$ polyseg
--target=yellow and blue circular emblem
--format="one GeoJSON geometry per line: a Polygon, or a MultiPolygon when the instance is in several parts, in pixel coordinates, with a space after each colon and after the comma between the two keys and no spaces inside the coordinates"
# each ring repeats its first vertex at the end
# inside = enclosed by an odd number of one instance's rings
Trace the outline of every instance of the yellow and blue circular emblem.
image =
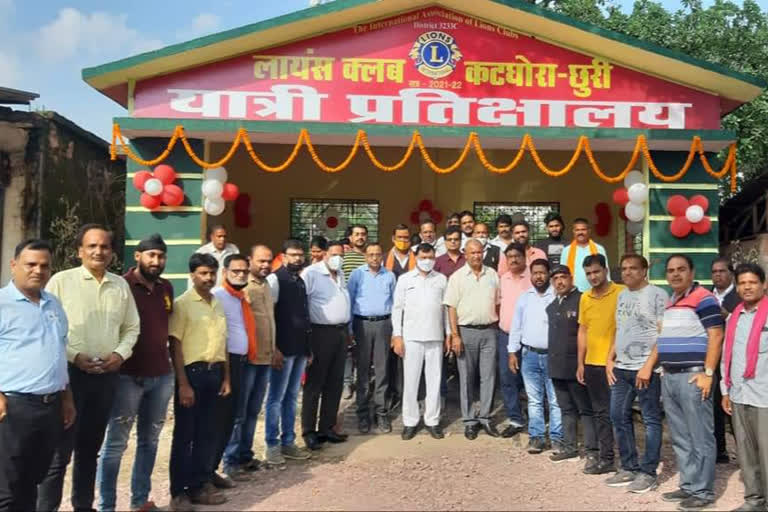
{"type": "Polygon", "coordinates": [[[445,77],[453,72],[457,63],[462,57],[454,38],[450,34],[440,31],[429,31],[420,35],[414,44],[409,54],[414,61],[418,71],[425,76],[436,79],[445,77]]]}

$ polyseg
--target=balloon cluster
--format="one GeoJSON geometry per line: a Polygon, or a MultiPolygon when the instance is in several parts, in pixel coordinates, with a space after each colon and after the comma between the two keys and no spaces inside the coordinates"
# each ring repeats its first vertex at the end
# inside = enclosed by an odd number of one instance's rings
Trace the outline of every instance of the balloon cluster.
{"type": "Polygon", "coordinates": [[[695,195],[688,199],[681,195],[674,195],[668,198],[666,207],[668,212],[674,217],[670,225],[670,231],[676,238],[686,238],[692,231],[697,234],[702,235],[708,233],[711,229],[711,221],[705,214],[709,205],[708,199],[702,195],[695,195]]]}
{"type": "Polygon", "coordinates": [[[648,200],[649,192],[648,186],[644,182],[644,176],[640,171],[634,170],[627,174],[624,180],[625,187],[615,190],[613,194],[613,199],[614,203],[624,208],[620,214],[627,222],[627,230],[631,235],[636,235],[642,232],[643,226],[642,222],[645,216],[645,204],[648,200]]]}
{"type": "Polygon", "coordinates": [[[428,199],[424,199],[419,202],[416,210],[412,211],[410,217],[411,223],[417,225],[424,221],[429,220],[433,221],[436,225],[442,223],[443,216],[442,212],[434,207],[434,205],[432,201],[428,199]]]}
{"type": "Polygon", "coordinates": [[[204,177],[204,181],[202,182],[203,208],[208,215],[217,216],[221,214],[225,208],[225,201],[234,201],[239,195],[239,189],[234,183],[227,183],[227,171],[222,167],[206,170],[204,177]]]}
{"type": "Polygon", "coordinates": [[[177,178],[177,174],[170,165],[162,164],[155,167],[153,172],[146,170],[137,171],[133,179],[133,183],[136,189],[142,192],[140,198],[140,204],[150,210],[154,210],[164,204],[168,206],[180,206],[184,200],[184,191],[178,186],[173,184],[177,178]]]}

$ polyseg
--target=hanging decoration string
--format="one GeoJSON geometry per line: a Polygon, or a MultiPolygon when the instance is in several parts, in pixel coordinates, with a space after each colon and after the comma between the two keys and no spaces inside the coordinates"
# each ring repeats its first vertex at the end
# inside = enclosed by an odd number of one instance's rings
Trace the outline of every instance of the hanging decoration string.
{"type": "Polygon", "coordinates": [[[727,157],[721,169],[717,171],[711,167],[699,136],[693,137],[687,159],[679,171],[672,175],[666,175],[655,165],[645,135],[638,135],[630,160],[619,174],[610,176],[598,165],[588,137],[580,136],[575,150],[569,161],[561,169],[552,169],[544,163],[530,135],[525,133],[514,158],[506,165],[500,167],[493,164],[482,147],[479,136],[474,132],[469,134],[460,154],[453,164],[441,168],[428,151],[420,133],[415,129],[402,158],[392,165],[386,165],[376,157],[364,130],[358,130],[350,151],[346,158],[335,166],[328,165],[320,158],[307,130],[302,129],[290,154],[284,162],[273,166],[266,163],[256,154],[247,132],[243,127],[239,129],[229,149],[221,159],[209,163],[198,156],[187,139],[183,126],[176,126],[164,151],[154,159],[148,160],[142,158],[134,152],[121,133],[119,124],[114,123],[110,153],[112,160],[117,158],[118,148],[130,159],[143,166],[154,166],[167,159],[179,141],[195,164],[205,169],[225,166],[234,156],[241,143],[255,164],[265,172],[276,173],[284,171],[294,163],[303,145],[314,162],[323,172],[332,173],[343,171],[352,163],[361,148],[374,166],[383,172],[393,172],[403,168],[417,147],[425,163],[431,170],[439,174],[452,173],[464,164],[472,149],[482,165],[491,172],[504,175],[516,168],[528,151],[539,171],[551,177],[560,177],[570,172],[584,153],[594,173],[604,182],[614,184],[622,181],[636,165],[641,156],[647,161],[650,172],[659,180],[666,183],[678,181],[689,171],[697,154],[704,170],[716,180],[730,175],[731,192],[736,190],[737,165],[736,160],[736,144],[730,145],[727,157]]]}

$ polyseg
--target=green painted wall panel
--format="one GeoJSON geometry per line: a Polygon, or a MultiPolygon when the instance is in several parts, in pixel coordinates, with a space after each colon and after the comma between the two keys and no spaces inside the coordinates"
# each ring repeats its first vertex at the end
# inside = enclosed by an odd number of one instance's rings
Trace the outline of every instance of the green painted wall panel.
{"type": "MultiPolygon", "coordinates": [[[[697,280],[710,280],[710,270],[711,262],[718,256],[717,254],[695,253],[691,253],[687,255],[693,260],[697,280]]],[[[655,253],[651,252],[649,276],[651,280],[659,279],[664,281],[666,277],[665,263],[670,254],[655,253]]]]}
{"type": "Polygon", "coordinates": [[[652,221],[650,228],[650,246],[651,250],[655,248],[679,248],[683,253],[686,248],[711,248],[716,249],[718,246],[718,223],[713,221],[711,231],[704,235],[698,235],[693,232],[684,239],[680,239],[672,235],[669,229],[671,221],[652,221]]]}
{"type": "Polygon", "coordinates": [[[174,292],[174,296],[177,297],[184,293],[187,289],[188,284],[188,280],[186,278],[182,279],[174,279],[169,280],[173,287],[174,292]]]}
{"type": "MultiPolygon", "coordinates": [[[[202,181],[199,179],[182,179],[180,178],[176,180],[175,184],[181,187],[184,191],[185,199],[181,206],[200,206],[202,203],[202,194],[201,187],[202,181]]],[[[126,206],[140,206],[140,193],[132,184],[126,188],[126,206]]]]}
{"type": "Polygon", "coordinates": [[[667,200],[672,196],[677,194],[682,195],[687,198],[697,195],[704,195],[709,201],[709,207],[706,213],[709,216],[717,216],[719,209],[719,194],[717,190],[667,189],[650,189],[649,200],[650,215],[670,215],[666,209],[667,200]]]}
{"type": "MultiPolygon", "coordinates": [[[[688,156],[688,152],[660,151],[651,151],[651,156],[657,168],[665,175],[669,176],[677,174],[683,166],[688,156]]],[[[690,168],[683,178],[675,183],[704,183],[711,184],[720,182],[705,171],[698,155],[696,155],[690,168]]],[[[706,153],[706,155],[711,167],[716,171],[720,170],[723,163],[717,157],[717,153],[706,153]]],[[[651,173],[650,174],[650,183],[663,183],[651,173]]],[[[724,182],[730,178],[723,178],[724,182]]]]}
{"type": "Polygon", "coordinates": [[[168,240],[177,239],[200,239],[200,212],[132,212],[128,211],[126,215],[126,240],[139,240],[150,234],[157,232],[168,240]]]}
{"type": "MultiPolygon", "coordinates": [[[[162,138],[136,138],[131,141],[131,148],[143,158],[149,159],[154,158],[161,153],[167,148],[168,139],[162,138]]],[[[202,174],[202,169],[190,160],[182,144],[179,142],[168,157],[163,163],[173,166],[176,172],[193,173],[197,173],[202,174]]],[[[127,172],[136,172],[140,170],[147,170],[152,171],[151,167],[141,165],[135,162],[131,159],[127,159],[127,172]]],[[[192,148],[198,156],[203,157],[204,146],[202,140],[190,139],[189,141],[192,148]]]]}

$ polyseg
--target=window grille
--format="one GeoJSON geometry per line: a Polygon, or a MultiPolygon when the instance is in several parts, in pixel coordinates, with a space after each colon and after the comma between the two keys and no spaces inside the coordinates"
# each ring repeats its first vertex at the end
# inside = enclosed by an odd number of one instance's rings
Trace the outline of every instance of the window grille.
{"type": "Polygon", "coordinates": [[[496,237],[495,222],[497,217],[502,214],[508,214],[515,220],[521,218],[525,220],[529,223],[530,227],[529,235],[531,245],[539,241],[548,237],[548,235],[544,221],[545,216],[552,211],[559,211],[560,207],[559,202],[500,202],[496,203],[484,202],[474,202],[474,210],[476,221],[488,224],[492,237],[496,237]]]}
{"type": "Polygon", "coordinates": [[[378,201],[360,200],[314,199],[291,199],[290,227],[291,237],[303,241],[307,248],[313,236],[323,236],[330,240],[338,240],[344,237],[348,226],[355,224],[364,224],[368,230],[368,238],[371,242],[379,239],[379,214],[380,206],[378,201]]]}

